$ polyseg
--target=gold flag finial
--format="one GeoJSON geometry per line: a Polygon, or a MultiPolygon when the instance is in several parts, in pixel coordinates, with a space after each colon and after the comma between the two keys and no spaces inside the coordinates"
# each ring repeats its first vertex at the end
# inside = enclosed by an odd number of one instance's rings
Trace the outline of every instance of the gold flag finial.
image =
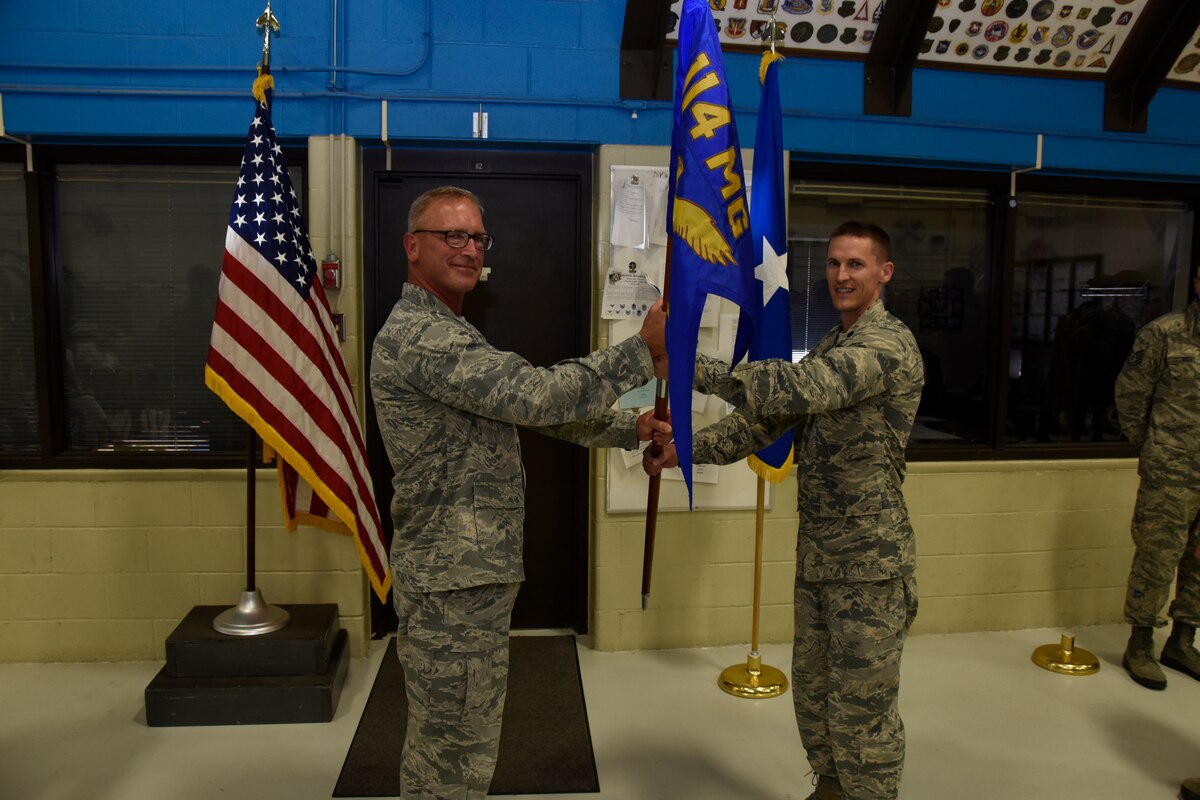
{"type": "Polygon", "coordinates": [[[272,13],[270,5],[270,0],[268,0],[266,8],[262,14],[256,21],[256,28],[264,32],[262,69],[264,73],[269,71],[270,36],[273,34],[278,35],[280,29],[280,25],[276,16],[272,13]]]}
{"type": "Polygon", "coordinates": [[[278,20],[272,12],[270,6],[270,0],[268,0],[267,6],[256,22],[256,29],[263,31],[264,36],[262,61],[258,68],[258,75],[252,86],[252,96],[261,103],[266,105],[266,91],[274,88],[274,81],[269,72],[270,48],[270,35],[279,35],[280,25],[278,20]]]}
{"type": "Polygon", "coordinates": [[[776,43],[781,37],[777,21],[773,12],[772,17],[763,30],[763,36],[769,43],[769,50],[765,50],[762,57],[759,70],[760,84],[765,83],[766,72],[769,64],[775,61],[783,60],[784,56],[776,52],[776,43]]]}

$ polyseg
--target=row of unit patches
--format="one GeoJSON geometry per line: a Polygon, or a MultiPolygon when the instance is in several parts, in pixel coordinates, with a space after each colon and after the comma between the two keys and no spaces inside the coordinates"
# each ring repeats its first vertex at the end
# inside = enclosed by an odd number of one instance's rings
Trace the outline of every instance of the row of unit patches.
{"type": "MultiPolygon", "coordinates": [[[[977,63],[988,59],[1007,68],[1103,74],[1109,67],[1148,0],[1112,0],[1096,3],[1073,3],[1054,0],[941,0],[928,25],[928,36],[922,44],[919,59],[924,61],[977,63]]],[[[746,45],[766,38],[773,19],[779,43],[800,49],[862,55],[869,51],[887,0],[709,0],[720,39],[729,45],[746,45]]],[[[1200,39],[1178,58],[1171,78],[1200,81],[1200,39]]],[[[678,13],[672,10],[668,38],[674,39],[678,13]]]]}

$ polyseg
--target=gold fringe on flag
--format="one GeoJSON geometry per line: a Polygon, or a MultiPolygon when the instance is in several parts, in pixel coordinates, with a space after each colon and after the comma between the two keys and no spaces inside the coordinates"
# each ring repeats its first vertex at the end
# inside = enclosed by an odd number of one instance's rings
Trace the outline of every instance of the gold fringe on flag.
{"type": "Polygon", "coordinates": [[[264,74],[261,65],[258,69],[259,74],[252,86],[252,94],[255,99],[264,104],[266,103],[266,90],[274,90],[274,83],[273,76],[269,73],[264,74]]]}
{"type": "Polygon", "coordinates": [[[760,65],[759,72],[760,84],[764,83],[769,64],[775,61],[783,61],[784,55],[768,50],[763,53],[760,65]]]}
{"type": "Polygon", "coordinates": [[[754,453],[747,458],[747,463],[750,469],[759,477],[768,482],[778,484],[785,480],[790,471],[794,455],[794,449],[789,449],[788,455],[782,467],[773,467],[760,459],[754,453]]]}

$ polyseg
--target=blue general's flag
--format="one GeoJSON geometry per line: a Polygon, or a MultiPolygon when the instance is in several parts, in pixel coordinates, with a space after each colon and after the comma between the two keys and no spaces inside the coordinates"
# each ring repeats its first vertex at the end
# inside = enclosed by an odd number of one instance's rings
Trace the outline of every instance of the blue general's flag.
{"type": "MultiPolygon", "coordinates": [[[[758,288],[752,271],[754,256],[740,150],[717,32],[707,0],[684,0],[679,29],[668,212],[672,230],[668,320],[666,341],[669,358],[669,394],[675,442],[690,499],[692,490],[692,447],[691,400],[700,317],[708,294],[723,296],[743,308],[743,324],[747,316],[757,313],[758,288]]],[[[747,352],[753,322],[739,325],[732,363],[737,363],[747,352]]]]}
{"type": "MultiPolygon", "coordinates": [[[[761,305],[749,351],[751,360],[781,358],[790,360],[792,343],[791,335],[788,280],[786,272],[787,254],[785,197],[783,172],[782,127],[778,79],[778,54],[764,53],[761,69],[762,90],[756,135],[752,176],[751,227],[753,232],[754,270],[761,305]]],[[[793,432],[790,431],[749,458],[750,468],[763,479],[779,483],[789,474],[792,461],[793,432]]]]}

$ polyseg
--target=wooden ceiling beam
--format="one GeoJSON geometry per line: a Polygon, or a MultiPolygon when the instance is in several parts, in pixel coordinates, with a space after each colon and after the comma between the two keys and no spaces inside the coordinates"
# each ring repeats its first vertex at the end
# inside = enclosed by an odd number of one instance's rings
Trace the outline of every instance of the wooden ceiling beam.
{"type": "Polygon", "coordinates": [[[660,100],[671,100],[673,95],[672,74],[672,50],[666,46],[671,0],[627,0],[626,5],[620,56],[619,88],[621,99],[660,100]]]}
{"type": "Polygon", "coordinates": [[[911,116],[912,94],[912,73],[931,18],[937,5],[937,0],[888,0],[885,6],[865,60],[863,102],[864,114],[911,116]]]}
{"type": "Polygon", "coordinates": [[[1200,3],[1195,0],[1149,0],[1106,75],[1103,118],[1105,131],[1143,132],[1147,130],[1148,106],[1180,55],[1200,26],[1200,3]]]}

